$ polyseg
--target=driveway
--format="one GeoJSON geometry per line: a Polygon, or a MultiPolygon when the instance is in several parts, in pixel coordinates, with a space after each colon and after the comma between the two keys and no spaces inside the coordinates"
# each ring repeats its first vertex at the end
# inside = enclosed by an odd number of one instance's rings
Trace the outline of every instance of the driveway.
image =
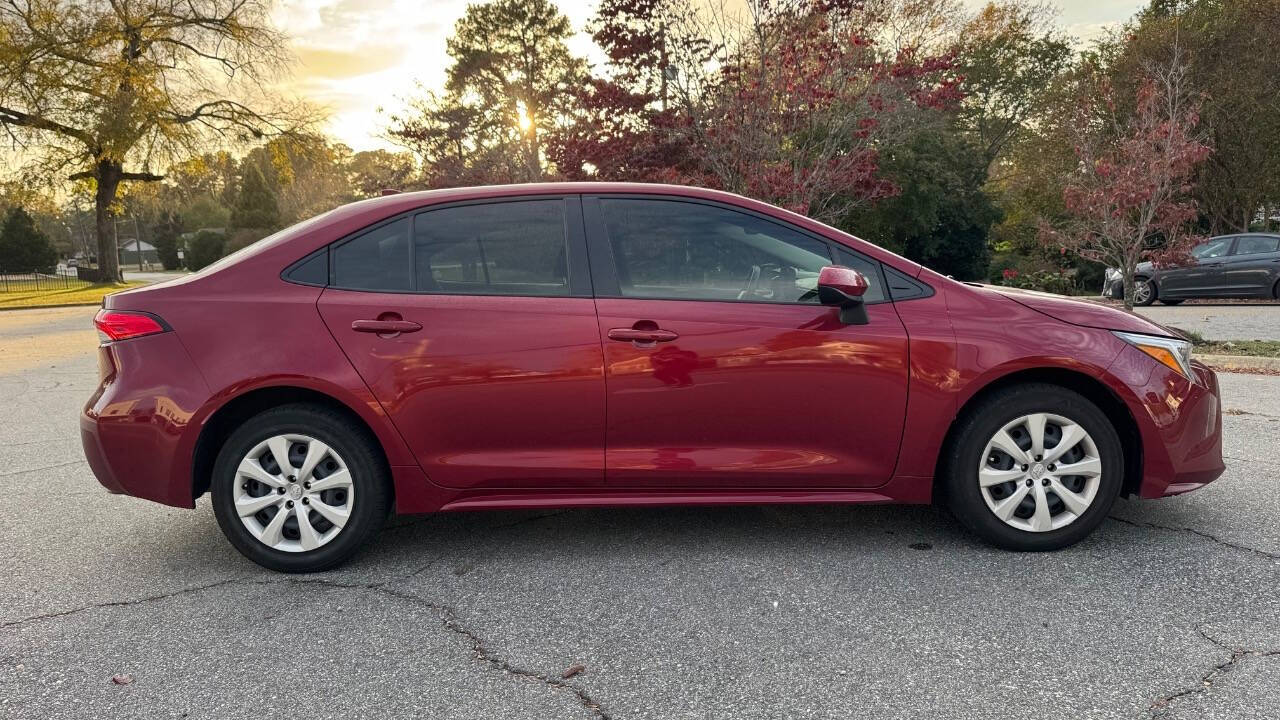
{"type": "Polygon", "coordinates": [[[395,519],[372,548],[338,571],[306,577],[267,573],[243,559],[222,539],[206,499],[191,512],[104,493],[82,460],[75,416],[96,383],[92,308],[0,313],[0,649],[0,718],[337,718],[360,717],[498,718],[1275,718],[1280,708],[1280,459],[1280,377],[1222,375],[1228,473],[1203,491],[1157,501],[1121,501],[1096,535],[1068,551],[1015,555],[978,544],[944,514],[928,507],[773,507],[466,513],[395,519]],[[585,671],[563,680],[566,669],[581,664],[585,671]]]}
{"type": "Polygon", "coordinates": [[[1280,340],[1280,303],[1262,304],[1196,304],[1186,303],[1176,306],[1153,305],[1134,309],[1139,313],[1158,323],[1198,332],[1209,340],[1280,340]]]}

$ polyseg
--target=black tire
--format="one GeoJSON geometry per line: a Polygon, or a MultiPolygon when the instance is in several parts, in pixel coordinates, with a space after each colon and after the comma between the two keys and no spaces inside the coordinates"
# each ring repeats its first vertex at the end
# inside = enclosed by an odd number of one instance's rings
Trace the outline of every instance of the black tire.
{"type": "Polygon", "coordinates": [[[1164,305],[1172,306],[1180,304],[1185,301],[1182,299],[1166,299],[1162,298],[1158,301],[1164,305]]]}
{"type": "Polygon", "coordinates": [[[232,433],[220,450],[214,465],[211,489],[215,515],[224,534],[234,547],[252,561],[269,569],[289,573],[316,572],[332,568],[347,560],[379,531],[390,510],[392,493],[389,472],[373,437],[366,429],[334,410],[311,404],[291,404],[267,410],[251,418],[232,433]],[[237,481],[236,469],[242,459],[259,443],[271,437],[288,433],[306,434],[330,446],[346,463],[354,488],[349,519],[332,540],[312,550],[295,552],[274,549],[262,543],[247,529],[235,510],[234,485],[237,481]]]}
{"type": "Polygon", "coordinates": [[[1125,464],[1121,442],[1113,425],[1099,408],[1080,394],[1056,385],[1029,383],[1005,388],[988,395],[966,410],[943,464],[943,488],[947,503],[960,522],[987,542],[1002,548],[1018,551],[1050,551],[1070,546],[1087,536],[1105,519],[1121,489],[1125,464]],[[1012,527],[996,516],[983,498],[978,482],[978,468],[988,442],[1002,427],[1022,416],[1041,412],[1067,417],[1088,432],[1097,448],[1102,467],[1097,493],[1088,508],[1072,522],[1056,530],[1033,532],[1012,527]]]}
{"type": "Polygon", "coordinates": [[[1152,280],[1143,278],[1135,280],[1135,296],[1133,306],[1150,306],[1158,297],[1158,288],[1152,280]],[[1136,288],[1138,284],[1146,284],[1150,291],[1144,299],[1139,300],[1137,296],[1136,288]]]}

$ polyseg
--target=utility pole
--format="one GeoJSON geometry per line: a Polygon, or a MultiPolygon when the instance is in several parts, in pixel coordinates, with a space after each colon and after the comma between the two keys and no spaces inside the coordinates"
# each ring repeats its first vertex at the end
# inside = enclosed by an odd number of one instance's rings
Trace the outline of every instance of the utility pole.
{"type": "Polygon", "coordinates": [[[660,59],[660,87],[661,109],[664,114],[667,110],[668,80],[668,58],[665,34],[665,20],[660,24],[659,33],[660,59]]]}
{"type": "Polygon", "coordinates": [[[139,272],[143,272],[143,265],[141,245],[141,236],[136,214],[136,212],[132,215],[135,228],[135,245],[138,255],[138,266],[139,272]]]}

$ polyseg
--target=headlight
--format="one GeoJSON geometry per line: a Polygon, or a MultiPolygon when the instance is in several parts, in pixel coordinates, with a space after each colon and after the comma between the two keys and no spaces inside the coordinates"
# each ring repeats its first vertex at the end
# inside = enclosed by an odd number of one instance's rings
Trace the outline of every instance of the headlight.
{"type": "Polygon", "coordinates": [[[1189,341],[1168,337],[1113,331],[1116,336],[1143,352],[1157,361],[1194,382],[1196,378],[1190,367],[1192,345],[1189,341]]]}
{"type": "Polygon", "coordinates": [[[1107,282],[1120,279],[1122,275],[1121,271],[1117,268],[1106,268],[1104,275],[1107,282]]]}

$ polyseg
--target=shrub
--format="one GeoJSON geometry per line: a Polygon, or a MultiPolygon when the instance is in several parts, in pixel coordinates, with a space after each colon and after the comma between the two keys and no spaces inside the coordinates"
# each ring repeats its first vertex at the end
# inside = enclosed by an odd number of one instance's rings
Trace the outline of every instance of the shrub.
{"type": "Polygon", "coordinates": [[[222,257],[224,253],[225,237],[220,233],[212,231],[201,231],[195,237],[188,241],[185,256],[187,267],[193,271],[200,270],[222,257]]]}

